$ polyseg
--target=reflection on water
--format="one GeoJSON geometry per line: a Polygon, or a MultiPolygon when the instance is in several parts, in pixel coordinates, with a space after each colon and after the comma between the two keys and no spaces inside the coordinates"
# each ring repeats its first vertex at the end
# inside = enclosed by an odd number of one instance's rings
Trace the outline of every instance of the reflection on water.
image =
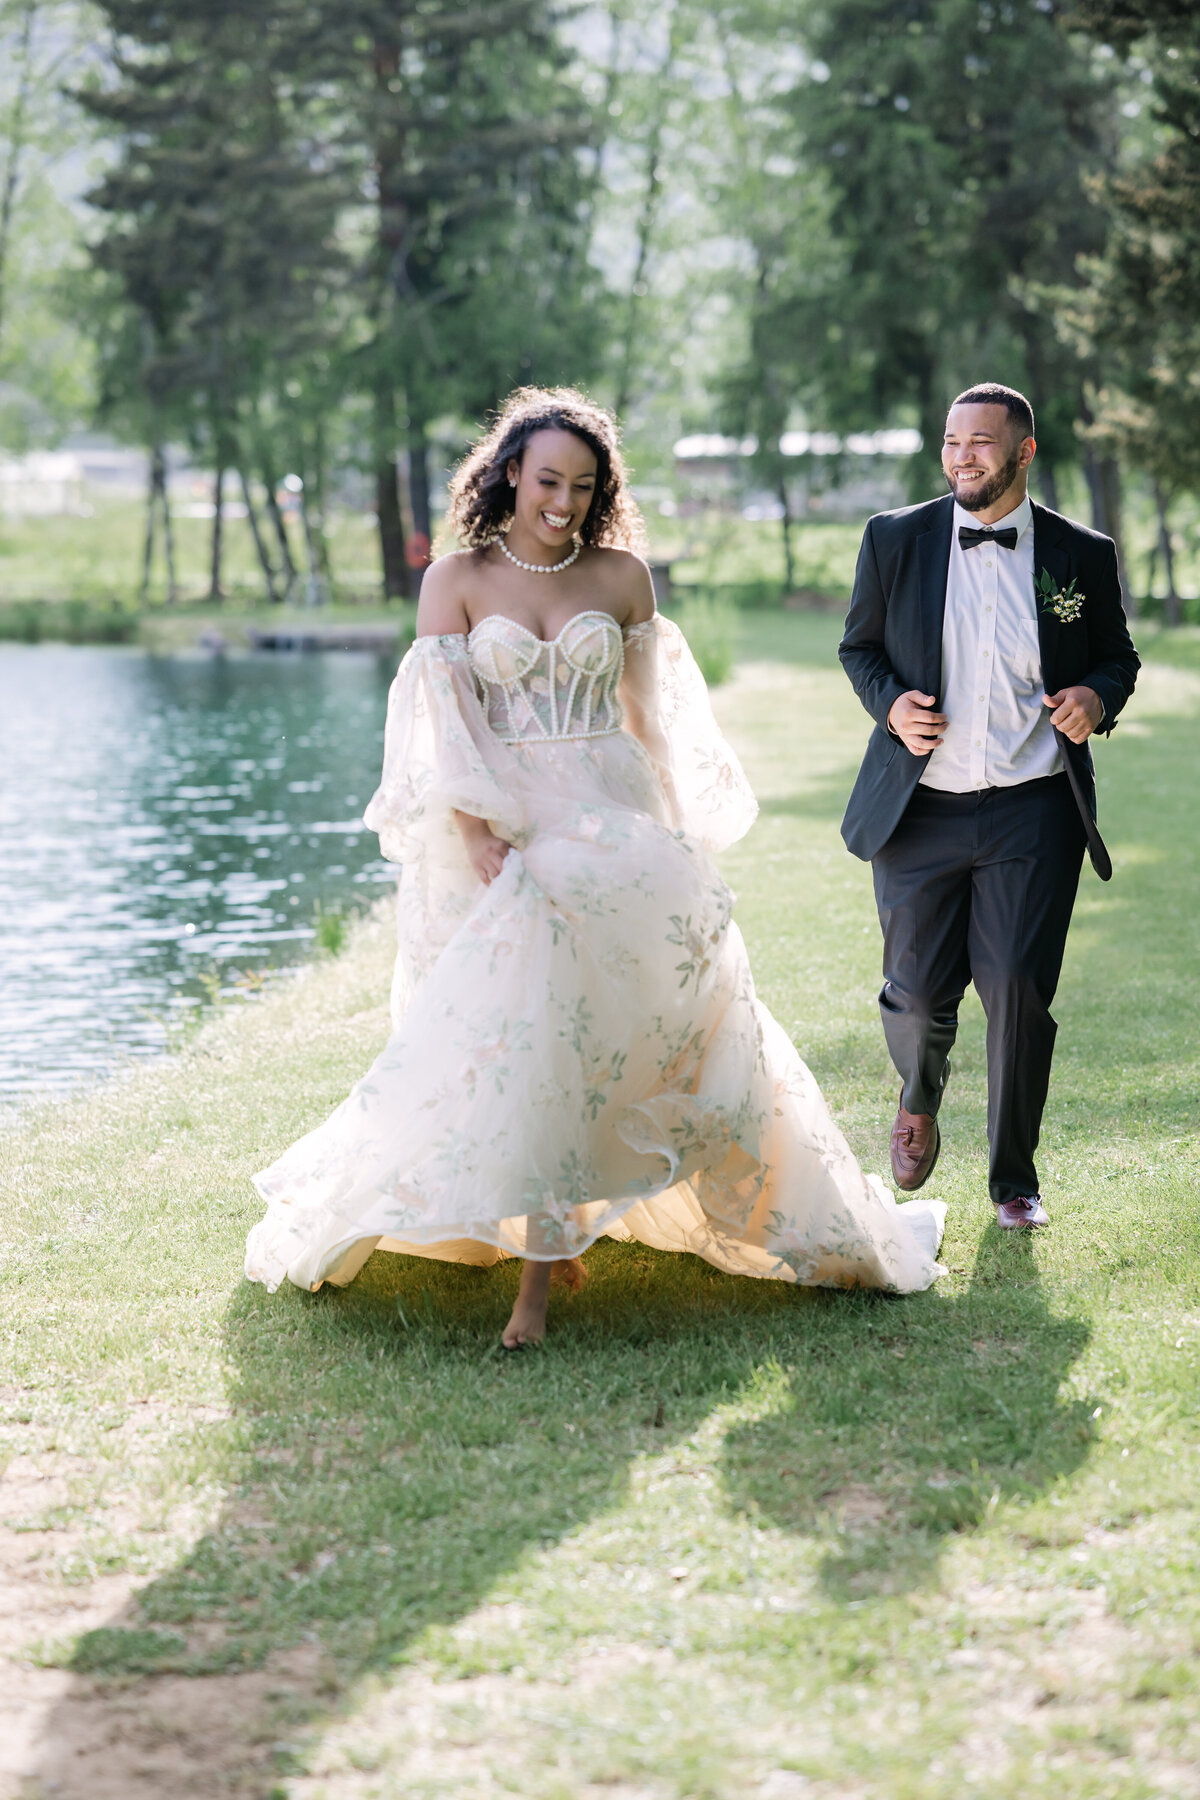
{"type": "Polygon", "coordinates": [[[227,985],[238,971],[279,967],[306,954],[316,907],[350,906],[393,877],[360,817],[379,775],[389,662],[367,655],[207,657],[154,656],[136,649],[0,645],[0,1098],[11,1100],[37,1090],[57,1089],[165,1046],[170,1018],[198,1002],[217,971],[227,985]]]}

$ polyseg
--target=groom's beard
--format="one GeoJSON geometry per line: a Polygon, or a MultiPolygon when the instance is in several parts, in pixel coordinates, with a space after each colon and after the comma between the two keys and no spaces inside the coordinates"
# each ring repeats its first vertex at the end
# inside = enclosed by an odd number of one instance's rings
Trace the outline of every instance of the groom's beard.
{"type": "Polygon", "coordinates": [[[953,477],[948,475],[947,480],[957,502],[965,511],[976,512],[987,509],[994,505],[1012,485],[1020,468],[1020,455],[1018,447],[1000,470],[980,487],[965,495],[960,493],[953,477]]]}

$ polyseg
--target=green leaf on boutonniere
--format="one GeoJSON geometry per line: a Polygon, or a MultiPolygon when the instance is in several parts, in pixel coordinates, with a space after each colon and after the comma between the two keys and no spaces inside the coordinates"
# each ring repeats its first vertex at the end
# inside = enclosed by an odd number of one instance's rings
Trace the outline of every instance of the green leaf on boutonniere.
{"type": "Polygon", "coordinates": [[[1053,615],[1066,624],[1074,623],[1081,617],[1086,597],[1078,588],[1076,581],[1072,579],[1065,588],[1059,588],[1048,570],[1042,569],[1035,579],[1035,591],[1043,610],[1053,615]]]}

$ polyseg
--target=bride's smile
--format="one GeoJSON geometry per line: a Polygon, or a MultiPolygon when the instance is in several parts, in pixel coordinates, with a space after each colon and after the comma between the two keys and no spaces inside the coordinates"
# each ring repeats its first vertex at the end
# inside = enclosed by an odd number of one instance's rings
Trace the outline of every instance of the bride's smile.
{"type": "Polygon", "coordinates": [[[574,392],[518,393],[453,480],[450,517],[462,550],[435,561],[423,580],[416,639],[390,694],[383,777],[365,819],[398,864],[400,939],[390,1042],[340,1108],[257,1178],[270,1210],[248,1241],[247,1274],[273,1288],[286,1278],[305,1288],[350,1281],[374,1249],[481,1264],[518,1256],[527,1265],[502,1343],[511,1350],[542,1341],[553,1283],[579,1285],[579,1258],[601,1235],[696,1253],[726,1271],[817,1285],[919,1290],[935,1280],[943,1210],[936,1201],[898,1205],[880,1180],[864,1175],[788,1037],[757,999],[730,892],[712,857],[746,833],[758,809],[737,758],[715,723],[703,680],[677,626],[658,616],[611,419],[574,392]]]}

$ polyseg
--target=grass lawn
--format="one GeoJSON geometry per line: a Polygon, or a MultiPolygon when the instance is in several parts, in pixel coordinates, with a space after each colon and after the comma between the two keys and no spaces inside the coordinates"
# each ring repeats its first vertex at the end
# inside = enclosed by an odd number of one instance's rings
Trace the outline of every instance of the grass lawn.
{"type": "MultiPolygon", "coordinates": [[[[1103,821],[1117,871],[1110,887],[1085,874],[1057,1009],[1061,1030],[1042,1163],[1053,1228],[1035,1241],[998,1239],[985,1193],[982,1017],[969,1001],[931,1190],[950,1202],[943,1281],[911,1299],[815,1292],[725,1277],[693,1259],[602,1243],[581,1296],[554,1300],[545,1352],[507,1359],[495,1347],[518,1276],[377,1256],[348,1291],[268,1295],[240,1281],[243,1235],[260,1210],[247,1177],[334,1104],[385,1037],[391,928],[377,917],[343,951],[251,1007],[217,1016],[183,1054],[0,1135],[4,1203],[3,1568],[0,1794],[31,1800],[176,1800],[176,1796],[570,1800],[962,1800],[1138,1800],[1200,1795],[1200,1255],[1200,1037],[1194,997],[1200,940],[1200,634],[1146,641],[1144,681],[1112,741],[1100,745],[1103,821]]],[[[867,1166],[883,1168],[895,1090],[875,1012],[879,947],[867,869],[843,853],[836,824],[867,727],[835,663],[836,619],[757,613],[742,620],[744,664],[717,700],[763,801],[760,823],[726,860],[762,992],[809,1060],[867,1166]]]]}
{"type": "MultiPolygon", "coordinates": [[[[11,601],[133,599],[140,582],[144,527],[144,502],[137,498],[115,497],[93,487],[86,496],[93,509],[90,515],[0,520],[0,599],[11,601]]],[[[377,537],[373,517],[335,509],[329,521],[330,554],[338,581],[355,593],[371,593],[379,584],[377,537]]],[[[234,604],[256,601],[262,593],[262,576],[250,528],[244,517],[230,516],[223,523],[223,582],[234,604]]],[[[173,521],[178,578],[183,599],[196,600],[208,592],[211,520],[184,516],[181,509],[173,521]]],[[[158,599],[166,585],[160,538],[154,565],[151,594],[158,599]]],[[[299,526],[290,526],[292,553],[298,566],[304,567],[304,553],[299,526]]],[[[268,544],[274,562],[280,560],[273,537],[268,544]]]]}

